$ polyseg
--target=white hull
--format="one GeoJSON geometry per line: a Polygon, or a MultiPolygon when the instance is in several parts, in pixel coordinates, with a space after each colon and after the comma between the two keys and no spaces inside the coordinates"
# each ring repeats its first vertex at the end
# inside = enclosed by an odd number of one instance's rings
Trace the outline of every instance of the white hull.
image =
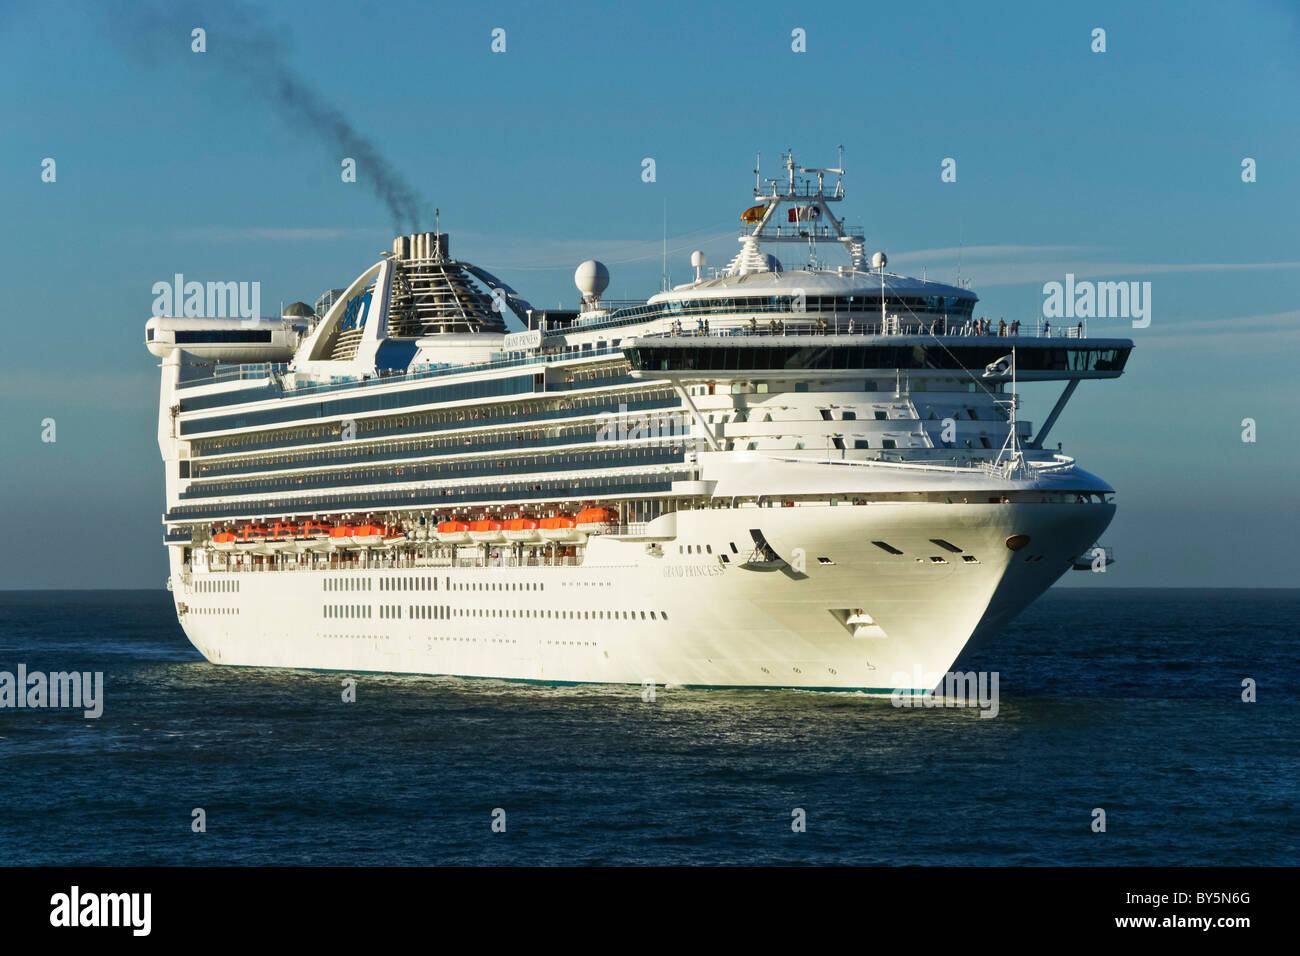
{"type": "Polygon", "coordinates": [[[435,674],[551,682],[797,687],[885,692],[915,684],[914,673],[943,675],[975,632],[1002,625],[1050,586],[1103,531],[1114,513],[1113,504],[874,504],[867,506],[725,509],[680,513],[652,523],[649,534],[675,527],[676,537],[657,542],[592,538],[582,565],[230,572],[197,568],[187,581],[180,576],[179,549],[171,548],[177,602],[188,606],[180,621],[192,643],[211,662],[251,666],[435,674]],[[753,547],[749,528],[759,528],[777,554],[803,556],[804,573],[742,568],[753,547]],[[1012,553],[1004,543],[1011,534],[1029,534],[1031,545],[1012,553]],[[931,544],[934,537],[954,542],[976,563],[931,544]],[[238,590],[196,587],[214,579],[239,579],[238,590]],[[891,555],[871,542],[883,539],[905,554],[891,555]],[[400,607],[400,617],[381,618],[380,606],[400,607]]]}

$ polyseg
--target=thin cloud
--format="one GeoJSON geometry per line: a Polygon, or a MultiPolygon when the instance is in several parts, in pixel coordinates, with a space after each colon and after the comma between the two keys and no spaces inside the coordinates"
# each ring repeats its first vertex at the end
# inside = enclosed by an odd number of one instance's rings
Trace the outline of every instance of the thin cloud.
{"type": "MultiPolygon", "coordinates": [[[[546,271],[573,268],[582,261],[593,258],[610,265],[658,261],[664,256],[663,238],[609,240],[536,238],[494,235],[462,231],[451,236],[453,253],[497,271],[546,271]]],[[[720,253],[730,243],[726,256],[727,261],[739,247],[735,232],[706,234],[710,230],[702,230],[668,238],[668,255],[671,261],[697,248],[720,253]]],[[[724,265],[725,261],[711,264],[724,265]]]]}
{"type": "Polygon", "coordinates": [[[897,265],[926,266],[930,273],[956,272],[960,257],[962,275],[977,289],[1005,285],[1040,284],[1050,281],[1061,281],[1066,274],[1073,274],[1077,279],[1112,280],[1133,276],[1251,271],[1286,270],[1300,268],[1298,261],[1232,263],[1160,263],[1098,260],[1091,258],[1069,258],[1068,253],[1096,252],[1095,247],[1006,245],[1001,246],[946,247],[903,252],[891,257],[891,262],[897,265]],[[1041,261],[1024,261],[1039,256],[1052,256],[1041,261]]]}
{"type": "Polygon", "coordinates": [[[906,251],[890,256],[891,261],[901,264],[906,263],[919,263],[927,260],[986,259],[1000,259],[1008,256],[1043,255],[1077,252],[1091,247],[1064,245],[981,245],[937,248],[906,251]]]}
{"type": "Polygon", "coordinates": [[[1205,319],[1162,319],[1157,315],[1149,328],[1126,333],[1140,346],[1145,342],[1162,349],[1195,348],[1199,350],[1212,349],[1218,353],[1246,349],[1257,352],[1269,342],[1293,346],[1300,335],[1300,309],[1247,316],[1229,316],[1205,319]]]}
{"type": "Polygon", "coordinates": [[[1300,268],[1300,262],[1238,263],[1161,263],[1056,261],[1058,262],[996,265],[972,267],[971,277],[976,287],[1025,284],[1039,284],[1051,281],[1062,281],[1066,274],[1073,274],[1077,280],[1087,279],[1112,281],[1133,276],[1251,271],[1288,270],[1300,268]]]}
{"type": "Polygon", "coordinates": [[[176,230],[174,234],[177,239],[185,241],[202,241],[223,243],[272,241],[283,242],[314,241],[335,241],[351,239],[376,238],[387,236],[388,230],[333,227],[301,228],[287,227],[237,227],[212,226],[208,227],[192,227],[176,230]]]}

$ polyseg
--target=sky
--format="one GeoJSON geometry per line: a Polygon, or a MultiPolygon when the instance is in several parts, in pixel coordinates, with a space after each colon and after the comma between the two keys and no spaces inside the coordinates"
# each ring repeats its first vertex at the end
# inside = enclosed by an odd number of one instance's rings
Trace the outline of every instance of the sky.
{"type": "MultiPolygon", "coordinates": [[[[1063,585],[1103,587],[1296,587],[1300,452],[1295,361],[1300,343],[1300,2],[777,4],[616,4],[68,3],[22,6],[0,0],[0,267],[9,298],[3,314],[5,370],[0,379],[0,488],[13,537],[0,552],[0,588],[159,588],[165,579],[162,472],[157,443],[158,364],[142,344],[155,284],[182,272],[189,280],[261,282],[263,313],[349,283],[416,221],[431,230],[436,207],[454,255],[493,271],[537,306],[574,305],[573,267],[592,256],[610,266],[612,297],[645,298],[661,288],[665,234],[672,282],[686,281],[693,248],[720,266],[735,252],[740,211],[750,204],[756,154],[771,177],[788,147],[805,166],[833,166],[844,146],[846,216],[899,272],[970,282],[981,298],[976,314],[1033,324],[1043,312],[1044,283],[1076,279],[1151,282],[1151,325],[1094,319],[1091,333],[1132,337],[1137,346],[1120,380],[1082,383],[1050,439],[1117,488],[1118,515],[1104,538],[1118,561],[1106,574],[1069,574],[1063,585]],[[357,158],[357,182],[343,182],[341,162],[357,158]],[[206,51],[193,51],[192,29],[205,29],[206,51]],[[943,181],[944,160],[955,160],[956,181],[943,181]]],[[[1024,416],[1041,422],[1058,392],[1053,383],[1023,387],[1024,416]]]]}

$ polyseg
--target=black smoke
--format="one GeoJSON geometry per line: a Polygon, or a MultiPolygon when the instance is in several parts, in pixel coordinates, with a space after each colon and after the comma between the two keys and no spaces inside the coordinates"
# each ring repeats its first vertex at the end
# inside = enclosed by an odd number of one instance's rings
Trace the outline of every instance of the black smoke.
{"type": "MultiPolygon", "coordinates": [[[[335,169],[345,156],[356,160],[358,183],[370,189],[387,207],[394,229],[400,233],[418,231],[427,203],[380,152],[373,140],[362,134],[337,107],[329,103],[291,63],[290,30],[269,25],[258,12],[238,2],[169,2],[164,5],[128,0],[99,6],[109,18],[108,28],[137,58],[149,64],[195,65],[195,60],[186,64],[180,57],[201,55],[190,52],[190,33],[196,26],[206,30],[206,49],[202,66],[214,65],[233,84],[246,89],[250,97],[267,105],[290,127],[308,133],[334,152],[335,169]]],[[[347,49],[353,36],[349,31],[340,31],[337,49],[347,49]]]]}

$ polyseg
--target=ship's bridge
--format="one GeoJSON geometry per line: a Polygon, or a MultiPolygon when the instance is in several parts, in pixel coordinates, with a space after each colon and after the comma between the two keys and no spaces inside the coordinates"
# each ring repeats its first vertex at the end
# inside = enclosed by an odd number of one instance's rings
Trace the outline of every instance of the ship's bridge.
{"type": "Polygon", "coordinates": [[[1017,378],[1022,381],[1070,380],[1119,378],[1134,345],[1130,339],[1035,336],[863,334],[757,334],[688,336],[641,336],[625,339],[622,344],[634,377],[702,381],[724,378],[767,379],[860,379],[865,371],[878,374],[902,371],[913,377],[952,377],[956,373],[994,382],[1012,380],[1012,350],[1017,378]]]}

